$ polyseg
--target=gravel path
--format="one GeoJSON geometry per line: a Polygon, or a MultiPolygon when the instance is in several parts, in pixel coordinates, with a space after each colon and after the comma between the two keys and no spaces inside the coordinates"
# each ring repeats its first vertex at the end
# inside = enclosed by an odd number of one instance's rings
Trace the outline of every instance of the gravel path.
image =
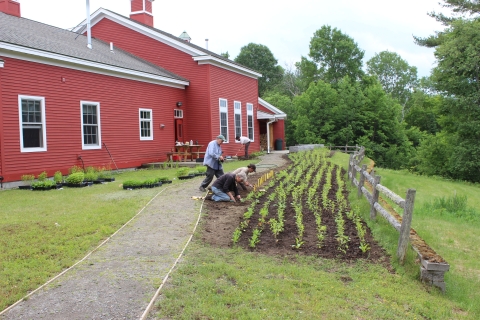
{"type": "MultiPolygon", "coordinates": [[[[0,319],[139,319],[144,312],[155,293],[173,265],[193,232],[200,210],[201,202],[192,200],[192,195],[202,195],[197,191],[202,178],[201,176],[183,183],[160,188],[158,194],[141,213],[97,250],[76,266],[3,314],[0,319]]],[[[285,152],[275,152],[262,157],[262,161],[257,168],[257,172],[265,171],[274,166],[280,166],[285,163],[282,157],[285,152]]]]}

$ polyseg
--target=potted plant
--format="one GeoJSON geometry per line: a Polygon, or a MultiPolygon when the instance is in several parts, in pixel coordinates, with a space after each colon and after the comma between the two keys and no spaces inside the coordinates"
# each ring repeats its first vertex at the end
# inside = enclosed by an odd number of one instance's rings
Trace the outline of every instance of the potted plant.
{"type": "Polygon", "coordinates": [[[19,185],[19,189],[30,190],[32,189],[31,186],[35,178],[36,177],[32,174],[26,174],[21,176],[21,180],[22,180],[24,185],[20,186],[19,185]]]}
{"type": "Polygon", "coordinates": [[[133,189],[142,188],[143,184],[143,181],[131,180],[127,180],[123,182],[123,189],[133,189]]]}
{"type": "Polygon", "coordinates": [[[178,169],[176,173],[176,175],[180,180],[189,179],[192,177],[189,175],[190,169],[187,167],[183,167],[179,169],[178,169]]]}
{"type": "Polygon", "coordinates": [[[54,175],[53,179],[56,184],[57,188],[58,188],[62,187],[63,183],[63,176],[61,172],[62,171],[56,171],[54,175]]]}
{"type": "Polygon", "coordinates": [[[115,177],[112,176],[113,173],[112,172],[110,164],[102,168],[102,172],[103,178],[105,182],[110,182],[115,181],[115,177]]]}
{"type": "Polygon", "coordinates": [[[72,187],[84,187],[87,185],[84,181],[85,174],[82,172],[76,172],[72,173],[66,178],[67,186],[72,187]]]}
{"type": "Polygon", "coordinates": [[[88,183],[86,184],[91,185],[97,180],[98,176],[97,171],[96,173],[95,168],[91,167],[87,167],[84,177],[84,180],[88,183]]]}
{"type": "Polygon", "coordinates": [[[160,182],[163,184],[168,184],[172,183],[172,179],[171,181],[168,177],[164,176],[161,176],[163,177],[159,177],[158,180],[160,182]]]}
{"type": "Polygon", "coordinates": [[[196,175],[198,176],[202,176],[206,175],[207,167],[205,166],[199,166],[197,167],[196,168],[197,173],[196,175]]]}
{"type": "Polygon", "coordinates": [[[143,187],[147,188],[151,188],[160,186],[161,184],[157,179],[153,178],[151,179],[146,179],[143,183],[143,187]]]}
{"type": "Polygon", "coordinates": [[[105,167],[97,167],[99,168],[95,168],[95,170],[97,174],[97,180],[96,180],[93,182],[97,184],[101,183],[104,183],[105,181],[106,174],[105,171],[105,167]]]}
{"type": "Polygon", "coordinates": [[[50,190],[57,187],[54,181],[47,179],[44,180],[39,180],[35,182],[33,182],[31,186],[32,188],[32,190],[50,190]]]}

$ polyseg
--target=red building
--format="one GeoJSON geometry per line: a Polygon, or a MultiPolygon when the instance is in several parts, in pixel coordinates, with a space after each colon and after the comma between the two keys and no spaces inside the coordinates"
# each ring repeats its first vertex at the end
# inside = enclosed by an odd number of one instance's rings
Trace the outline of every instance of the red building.
{"type": "Polygon", "coordinates": [[[131,17],[125,17],[105,9],[99,9],[90,16],[91,33],[87,31],[87,21],[72,32],[26,19],[20,17],[20,2],[11,0],[0,0],[0,120],[2,124],[0,131],[0,174],[4,182],[18,181],[23,174],[37,174],[46,170],[50,177],[57,169],[65,173],[74,165],[96,166],[109,165],[120,168],[138,167],[143,163],[165,161],[176,141],[197,141],[204,146],[220,133],[228,139],[222,147],[226,155],[234,155],[238,150],[235,135],[249,136],[252,141],[250,148],[251,152],[274,149],[275,140],[284,139],[284,113],[258,98],[258,81],[259,73],[191,43],[186,32],[181,38],[153,28],[152,0],[131,0],[131,17]]]}

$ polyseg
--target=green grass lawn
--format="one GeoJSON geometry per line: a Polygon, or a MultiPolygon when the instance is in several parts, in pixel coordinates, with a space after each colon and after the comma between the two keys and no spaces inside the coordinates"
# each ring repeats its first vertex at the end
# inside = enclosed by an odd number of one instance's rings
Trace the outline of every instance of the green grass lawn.
{"type": "MultiPolygon", "coordinates": [[[[434,190],[435,197],[449,196],[452,185],[468,195],[468,204],[475,207],[477,199],[473,199],[479,190],[478,186],[417,176],[402,172],[377,170],[378,175],[382,175],[382,183],[404,197],[407,188],[417,188],[416,204],[412,225],[427,242],[433,248],[450,263],[451,269],[446,274],[447,291],[444,295],[437,289],[422,284],[419,280],[419,265],[415,262],[416,254],[409,248],[404,266],[398,264],[395,257],[399,235],[381,216],[375,221],[369,220],[369,206],[365,198],[357,199],[356,190],[351,191],[350,199],[353,206],[358,206],[377,239],[391,255],[395,273],[390,273],[381,266],[368,264],[361,261],[349,264],[336,261],[307,257],[285,258],[278,257],[274,258],[238,249],[221,249],[208,247],[198,239],[190,246],[182,263],[172,275],[169,285],[163,292],[156,311],[159,318],[186,319],[352,319],[479,319],[480,284],[478,273],[479,223],[453,218],[446,213],[440,217],[421,209],[429,200],[429,192],[434,190]],[[391,181],[399,181],[395,187],[391,181]]],[[[338,153],[330,161],[347,168],[348,156],[338,153]]],[[[480,213],[480,205],[475,209],[480,213]]]]}
{"type": "MultiPolygon", "coordinates": [[[[4,309],[44,283],[51,278],[80,259],[129,220],[163,188],[124,190],[121,187],[122,182],[131,179],[142,180],[164,176],[171,178],[174,183],[182,183],[174,177],[177,169],[157,170],[128,171],[115,175],[116,181],[105,184],[82,188],[66,188],[62,190],[36,191],[14,189],[0,191],[0,274],[0,310],[4,309]]],[[[246,166],[250,161],[234,161],[225,165],[225,172],[230,171],[240,166],[246,166]]]]}
{"type": "MultiPolygon", "coordinates": [[[[376,173],[382,176],[382,183],[404,198],[407,187],[417,189],[412,226],[427,243],[448,261],[452,269],[446,273],[446,294],[419,282],[419,268],[413,250],[409,250],[404,265],[396,264],[395,253],[399,234],[380,217],[370,222],[368,205],[365,199],[357,199],[355,191],[350,197],[353,206],[358,206],[377,239],[391,255],[396,272],[392,274],[382,267],[361,262],[349,263],[300,256],[291,258],[271,257],[238,249],[219,249],[206,246],[197,235],[163,291],[156,311],[159,317],[177,319],[312,319],[316,318],[333,319],[479,319],[480,284],[479,247],[479,220],[456,216],[448,212],[428,209],[432,198],[450,197],[456,191],[458,195],[467,195],[468,207],[480,212],[479,187],[475,185],[417,176],[402,172],[378,169],[376,173]]],[[[0,311],[77,261],[137,213],[161,189],[157,188],[125,191],[120,188],[122,181],[129,179],[142,179],[161,176],[175,177],[175,169],[162,170],[146,170],[126,172],[116,176],[117,181],[87,188],[40,192],[9,190],[0,192],[2,207],[0,214],[0,311]]],[[[338,153],[330,160],[347,168],[348,156],[338,153]]],[[[250,162],[225,163],[226,172],[250,162]]]]}

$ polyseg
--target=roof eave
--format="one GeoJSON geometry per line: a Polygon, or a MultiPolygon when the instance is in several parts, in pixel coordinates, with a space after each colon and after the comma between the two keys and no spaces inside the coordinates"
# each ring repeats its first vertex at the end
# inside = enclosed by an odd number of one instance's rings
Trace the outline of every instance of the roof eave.
{"type": "Polygon", "coordinates": [[[226,61],[217,58],[209,55],[205,55],[201,56],[197,56],[193,57],[194,61],[198,62],[199,65],[206,64],[210,64],[238,73],[257,79],[263,76],[259,73],[258,73],[246,68],[242,68],[226,61]]]}
{"type": "MultiPolygon", "coordinates": [[[[133,21],[106,9],[100,8],[91,15],[91,26],[93,26],[104,18],[111,20],[122,25],[127,26],[133,30],[166,44],[192,56],[195,61],[199,61],[199,64],[213,64],[225,69],[249,76],[256,79],[257,79],[263,75],[254,71],[214,57],[209,55],[204,55],[206,53],[189,45],[184,41],[180,40],[176,40],[139,23],[133,21]],[[205,59],[205,57],[209,57],[212,59],[205,59]]],[[[86,22],[84,19],[79,26],[73,29],[74,32],[81,33],[86,32],[86,22]]]]}
{"type": "Polygon", "coordinates": [[[97,73],[105,74],[117,77],[126,78],[138,81],[153,83],[182,89],[189,85],[188,81],[179,80],[148,73],[105,64],[82,59],[44,51],[2,42],[0,42],[0,53],[5,56],[18,59],[58,66],[97,73]]]}

